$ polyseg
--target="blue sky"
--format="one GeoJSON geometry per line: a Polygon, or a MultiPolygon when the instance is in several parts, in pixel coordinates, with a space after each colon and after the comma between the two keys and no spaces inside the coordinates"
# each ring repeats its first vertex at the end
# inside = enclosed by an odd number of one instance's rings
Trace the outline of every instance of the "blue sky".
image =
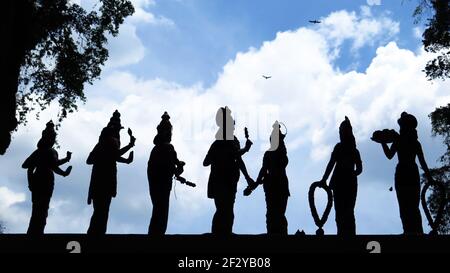
{"type": "MultiPolygon", "coordinates": [[[[108,233],[145,233],[151,216],[151,206],[146,175],[146,166],[156,128],[164,111],[170,112],[174,129],[174,144],[180,158],[187,162],[184,175],[199,185],[195,190],[178,185],[172,197],[168,233],[195,234],[209,232],[214,208],[213,201],[206,198],[206,183],[210,171],[201,164],[215,133],[214,115],[219,106],[229,105],[237,122],[236,136],[243,140],[243,127],[248,127],[255,145],[244,159],[252,176],[257,176],[274,120],[284,121],[289,130],[287,139],[289,158],[288,174],[292,196],[289,201],[287,214],[290,234],[303,229],[311,235],[317,230],[308,209],[307,192],[311,183],[321,178],[333,147],[338,141],[338,126],[346,114],[351,118],[365,170],[360,177],[356,213],[358,234],[398,234],[402,232],[395,195],[387,189],[392,185],[396,160],[388,161],[379,146],[369,140],[374,129],[397,128],[396,121],[402,111],[406,110],[416,115],[419,121],[419,135],[430,166],[436,166],[438,157],[443,151],[441,140],[431,136],[428,115],[435,107],[449,103],[448,82],[428,82],[421,71],[430,55],[421,50],[420,25],[414,25],[412,16],[415,1],[356,1],[352,0],[280,1],[133,0],[137,13],[125,22],[118,37],[110,40],[110,58],[100,79],[86,89],[88,101],[64,122],[59,133],[60,154],[73,150],[73,172],[69,178],[57,178],[46,231],[52,233],[70,232],[81,233],[86,232],[92,210],[86,203],[90,171],[85,160],[115,109],[121,110],[123,126],[132,128],[137,138],[134,164],[119,167],[119,191],[111,206],[108,233]],[[262,79],[261,74],[269,74],[274,77],[268,81],[262,79]],[[307,22],[318,18],[323,24],[314,25],[307,22]]],[[[56,117],[57,109],[52,107],[35,120],[30,116],[29,126],[18,129],[8,154],[0,159],[0,216],[11,233],[25,233],[31,211],[30,195],[26,186],[26,172],[19,167],[25,158],[33,151],[46,122],[56,117]]],[[[245,183],[241,183],[235,207],[235,232],[253,234],[265,233],[265,204],[261,188],[248,199],[241,194],[245,183]]],[[[332,234],[336,232],[333,211],[324,230],[332,234]]],[[[94,0],[80,0],[83,6],[92,8],[94,0]]],[[[318,194],[319,208],[325,199],[324,194],[318,194]]]]}
{"type": "MultiPolygon", "coordinates": [[[[142,26],[137,31],[145,43],[148,53],[144,60],[133,67],[133,72],[142,75],[160,77],[186,84],[201,82],[208,85],[215,81],[224,64],[235,56],[236,52],[243,51],[274,38],[277,32],[296,29],[300,27],[309,25],[308,20],[319,19],[334,11],[343,9],[358,11],[362,5],[368,4],[363,0],[348,1],[344,0],[334,1],[323,0],[313,1],[292,1],[288,0],[274,1],[266,0],[258,1],[252,0],[236,1],[169,0],[158,2],[151,10],[155,13],[172,19],[176,24],[176,28],[166,28],[142,26]]],[[[398,36],[398,43],[407,48],[416,49],[420,41],[412,35],[412,28],[419,26],[413,24],[412,13],[415,1],[399,1],[385,1],[379,6],[372,6],[373,12],[378,14],[388,12],[399,21],[402,27],[398,36]]],[[[358,61],[362,64],[357,68],[362,71],[374,55],[374,48],[364,48],[358,61]]],[[[345,55],[337,65],[345,69],[354,61],[351,56],[345,55]]]]}

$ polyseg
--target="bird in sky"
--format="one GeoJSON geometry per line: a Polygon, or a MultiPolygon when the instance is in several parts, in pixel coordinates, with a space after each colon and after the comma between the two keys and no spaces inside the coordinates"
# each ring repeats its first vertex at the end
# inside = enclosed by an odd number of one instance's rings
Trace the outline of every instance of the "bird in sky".
{"type": "Polygon", "coordinates": [[[314,20],[310,20],[309,22],[313,24],[320,24],[321,22],[322,21],[314,20]]]}
{"type": "Polygon", "coordinates": [[[267,76],[263,75],[262,77],[267,80],[273,77],[271,76],[267,76]]]}

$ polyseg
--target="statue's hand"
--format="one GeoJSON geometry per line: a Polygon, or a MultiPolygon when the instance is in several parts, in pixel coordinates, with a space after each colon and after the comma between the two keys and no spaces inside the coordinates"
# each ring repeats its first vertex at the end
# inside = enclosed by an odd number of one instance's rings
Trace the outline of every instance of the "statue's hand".
{"type": "Polygon", "coordinates": [[[245,148],[246,150],[250,150],[250,149],[253,144],[253,142],[251,140],[247,139],[246,141],[245,148]]]}
{"type": "Polygon", "coordinates": [[[127,163],[129,164],[133,162],[134,158],[134,151],[131,151],[128,157],[127,163]]]}
{"type": "Polygon", "coordinates": [[[128,134],[130,137],[130,144],[133,148],[135,145],[135,143],[136,139],[133,135],[131,128],[128,128],[128,134]]]}
{"type": "Polygon", "coordinates": [[[243,195],[246,196],[250,196],[253,190],[252,190],[250,186],[249,186],[244,190],[243,195]]]}
{"type": "Polygon", "coordinates": [[[71,166],[69,166],[66,170],[64,176],[65,177],[69,176],[71,172],[73,167],[71,166]]]}

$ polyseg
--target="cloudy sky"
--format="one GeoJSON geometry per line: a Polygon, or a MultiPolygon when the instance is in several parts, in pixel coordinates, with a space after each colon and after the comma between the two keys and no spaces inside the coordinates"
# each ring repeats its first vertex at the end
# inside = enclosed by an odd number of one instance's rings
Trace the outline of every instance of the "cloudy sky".
{"type": "MultiPolygon", "coordinates": [[[[209,232],[214,208],[213,200],[207,199],[206,188],[209,169],[201,165],[216,132],[214,117],[218,107],[229,105],[236,120],[238,139],[244,140],[244,127],[248,127],[255,144],[244,159],[252,176],[256,178],[274,121],[279,120],[285,123],[288,129],[287,141],[289,158],[288,174],[291,192],[287,212],[290,234],[299,229],[313,235],[316,229],[308,207],[307,194],[309,185],[321,178],[334,145],[338,142],[338,127],[346,114],[351,119],[365,170],[360,177],[356,210],[357,232],[361,234],[400,234],[402,230],[395,193],[388,190],[392,186],[396,161],[386,159],[380,146],[369,140],[373,130],[388,128],[397,129],[397,119],[403,110],[416,114],[419,121],[419,134],[429,166],[437,166],[437,159],[443,151],[441,139],[432,137],[428,116],[433,109],[450,101],[449,84],[444,82],[427,82],[421,69],[430,57],[421,47],[422,25],[414,25],[412,15],[416,1],[353,0],[276,1],[262,0],[231,1],[221,0],[133,0],[137,12],[125,22],[118,37],[109,41],[110,57],[100,80],[85,88],[88,101],[65,121],[59,133],[60,156],[68,150],[73,151],[73,173],[67,178],[57,177],[46,233],[85,233],[93,210],[86,203],[91,167],[84,162],[114,110],[122,112],[122,124],[133,129],[137,139],[134,164],[118,166],[118,194],[111,206],[108,233],[146,233],[152,208],[148,192],[146,167],[157,125],[163,112],[168,110],[174,127],[173,143],[181,160],[186,161],[185,176],[199,185],[194,189],[178,184],[172,192],[168,234],[193,234],[209,232]],[[315,25],[307,22],[314,19],[322,20],[321,24],[315,25]],[[263,79],[261,75],[272,75],[270,80],[263,79]]],[[[30,194],[27,188],[26,173],[20,166],[27,156],[32,153],[46,122],[56,118],[56,108],[43,112],[39,121],[31,117],[28,126],[19,129],[6,156],[0,157],[0,217],[10,233],[25,233],[31,212],[30,194]]],[[[242,197],[245,182],[241,184],[236,202],[234,232],[242,234],[259,234],[265,232],[265,207],[263,190],[259,189],[250,197],[242,197]]],[[[336,233],[333,211],[325,228],[326,233],[336,233]]],[[[86,8],[92,8],[96,2],[92,0],[77,0],[86,8]]],[[[316,198],[320,208],[324,206],[325,196],[319,192],[316,198]]],[[[125,131],[122,143],[128,142],[125,131]]]]}

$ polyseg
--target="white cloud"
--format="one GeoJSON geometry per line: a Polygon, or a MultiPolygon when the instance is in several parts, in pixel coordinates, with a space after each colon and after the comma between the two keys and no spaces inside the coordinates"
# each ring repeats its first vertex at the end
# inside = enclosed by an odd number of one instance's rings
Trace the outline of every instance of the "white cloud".
{"type": "Polygon", "coordinates": [[[162,16],[157,16],[152,13],[148,12],[143,9],[138,8],[137,10],[136,8],[135,14],[131,17],[131,21],[134,22],[139,23],[141,22],[150,24],[155,25],[170,27],[176,26],[175,25],[175,23],[170,19],[166,17],[162,16]]]}
{"type": "Polygon", "coordinates": [[[121,67],[138,63],[145,57],[145,47],[136,32],[137,30],[135,25],[128,23],[126,23],[120,27],[120,34],[116,37],[110,37],[109,40],[110,41],[108,46],[109,50],[110,57],[107,62],[106,66],[109,68],[114,68],[121,67]]]}
{"type": "Polygon", "coordinates": [[[1,186],[0,189],[0,221],[6,225],[6,232],[15,231],[21,231],[23,225],[28,219],[27,213],[20,209],[15,206],[24,202],[25,200],[25,194],[12,191],[6,187],[1,186]]]}
{"type": "Polygon", "coordinates": [[[157,3],[153,0],[131,0],[135,8],[135,12],[131,18],[132,23],[145,23],[155,25],[172,27],[176,25],[172,20],[163,16],[157,16],[152,13],[148,9],[157,3]]]}
{"type": "Polygon", "coordinates": [[[109,37],[108,41],[109,57],[106,67],[108,69],[122,67],[129,65],[137,64],[144,59],[146,53],[146,49],[141,39],[138,34],[139,27],[146,27],[150,25],[157,27],[174,27],[175,23],[171,20],[163,16],[156,15],[148,10],[148,9],[157,4],[154,0],[131,0],[132,3],[135,9],[135,13],[131,17],[126,19],[124,24],[120,26],[118,37],[109,37]]]}
{"type": "Polygon", "coordinates": [[[379,0],[367,0],[367,4],[370,6],[377,6],[381,5],[381,2],[383,1],[379,0]]]}
{"type": "MultiPolygon", "coordinates": [[[[287,141],[291,160],[288,170],[292,194],[288,215],[292,231],[300,224],[310,233],[315,232],[307,207],[306,194],[310,182],[320,178],[333,145],[338,141],[337,127],[346,114],[350,117],[360,147],[371,147],[369,136],[375,129],[396,127],[396,120],[404,109],[418,115],[422,129],[427,115],[439,104],[448,100],[448,83],[432,84],[425,79],[422,69],[429,55],[422,51],[417,53],[400,48],[394,41],[379,47],[374,58],[364,73],[353,71],[345,73],[336,68],[334,51],[346,40],[353,42],[355,48],[381,40],[398,32],[398,24],[389,18],[361,17],[355,13],[342,11],[331,14],[318,29],[304,28],[278,33],[275,39],[264,43],[261,47],[238,53],[235,58],[227,63],[214,86],[206,89],[199,84],[188,87],[158,79],[140,78],[126,71],[109,72],[93,89],[87,104],[65,122],[60,133],[61,150],[74,149],[74,174],[67,179],[68,184],[57,184],[60,190],[71,187],[71,192],[55,196],[56,205],[52,206],[49,227],[51,231],[85,231],[90,210],[84,203],[90,171],[83,161],[96,142],[101,129],[107,122],[112,112],[119,108],[124,126],[133,128],[137,139],[134,165],[119,167],[119,193],[111,209],[110,232],[145,232],[150,214],[150,204],[145,170],[154,135],[162,113],[167,110],[171,116],[174,127],[173,143],[181,159],[187,162],[185,176],[199,185],[195,190],[177,185],[178,200],[172,200],[169,233],[208,232],[213,204],[206,197],[206,183],[209,171],[200,164],[214,138],[215,130],[214,116],[218,107],[228,105],[237,119],[237,136],[243,140],[243,127],[247,126],[256,145],[245,159],[254,177],[260,166],[263,150],[267,146],[272,124],[275,119],[285,122],[289,130],[287,141]],[[266,81],[260,76],[268,73],[274,77],[266,81]],[[59,201],[63,198],[69,199],[68,203],[59,201]],[[359,37],[353,31],[359,32],[359,37]]],[[[250,216],[249,211],[264,211],[262,193],[257,193],[253,199],[238,199],[236,206],[236,231],[264,232],[264,218],[256,218],[257,223],[250,228],[240,221],[246,217],[264,217],[262,213],[250,216]]],[[[358,207],[358,215],[376,226],[363,226],[362,232],[397,232],[374,220],[384,214],[377,210],[358,207]]],[[[18,131],[13,146],[29,142],[30,134],[37,138],[44,122],[41,122],[27,132],[18,131]]],[[[360,188],[361,196],[376,196],[376,191],[383,196],[380,187],[368,187],[363,182],[360,188]]],[[[395,196],[388,200],[377,200],[387,206],[395,206],[395,196]]],[[[8,164],[0,164],[0,173],[7,172],[8,164]]],[[[368,166],[380,173],[379,166],[368,166]]],[[[388,219],[399,219],[393,212],[388,219]]],[[[28,152],[16,156],[25,158],[28,152]]],[[[334,225],[331,219],[328,225],[334,225]]]]}
{"type": "Polygon", "coordinates": [[[399,23],[384,15],[378,16],[377,17],[373,16],[369,7],[362,7],[361,13],[351,12],[343,10],[332,13],[324,19],[323,19],[318,31],[326,38],[334,43],[333,46],[340,47],[343,41],[350,40],[352,41],[352,48],[356,50],[368,44],[373,46],[375,42],[390,40],[399,32],[399,23]]]}
{"type": "Polygon", "coordinates": [[[17,203],[19,203],[25,201],[25,197],[24,194],[12,192],[8,188],[4,187],[0,187],[0,208],[3,209],[7,208],[17,203]]]}

